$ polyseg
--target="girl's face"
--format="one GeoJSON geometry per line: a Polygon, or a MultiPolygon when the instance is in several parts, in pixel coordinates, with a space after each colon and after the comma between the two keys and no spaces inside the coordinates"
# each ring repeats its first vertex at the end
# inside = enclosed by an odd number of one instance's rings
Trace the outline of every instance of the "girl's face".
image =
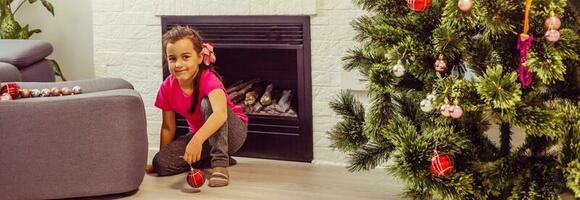
{"type": "Polygon", "coordinates": [[[166,47],[166,52],[169,72],[180,82],[192,81],[199,69],[199,64],[201,64],[203,58],[201,52],[196,52],[194,48],[193,42],[189,39],[185,38],[179,40],[174,43],[168,43],[166,47]]]}

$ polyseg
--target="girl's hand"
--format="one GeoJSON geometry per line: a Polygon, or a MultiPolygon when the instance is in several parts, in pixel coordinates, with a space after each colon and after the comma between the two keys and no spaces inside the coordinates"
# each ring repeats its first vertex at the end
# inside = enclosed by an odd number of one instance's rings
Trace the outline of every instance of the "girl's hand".
{"type": "Polygon", "coordinates": [[[200,160],[201,159],[201,155],[203,143],[197,140],[196,137],[193,137],[190,141],[186,147],[185,152],[183,158],[187,163],[191,164],[196,162],[200,160]]]}

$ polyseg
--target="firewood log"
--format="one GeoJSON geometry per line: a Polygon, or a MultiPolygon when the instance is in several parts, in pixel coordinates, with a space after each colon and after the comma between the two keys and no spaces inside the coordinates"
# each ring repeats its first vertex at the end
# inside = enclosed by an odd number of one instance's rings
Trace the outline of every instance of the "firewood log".
{"type": "Polygon", "coordinates": [[[253,111],[259,113],[257,112],[261,112],[263,109],[263,107],[260,102],[256,102],[253,107],[253,111]]]}
{"type": "Polygon", "coordinates": [[[242,83],[239,84],[233,87],[228,88],[226,91],[230,95],[242,89],[247,88],[248,85],[251,85],[256,83],[260,81],[260,79],[252,79],[252,80],[242,83]]]}
{"type": "Polygon", "coordinates": [[[257,87],[255,83],[252,87],[251,91],[248,91],[245,95],[244,104],[250,106],[254,105],[259,99],[260,95],[263,91],[263,87],[261,87],[258,83],[258,86],[257,87]]]}
{"type": "Polygon", "coordinates": [[[289,108],[290,110],[292,94],[292,90],[284,90],[282,96],[281,96],[279,101],[278,101],[277,105],[280,105],[277,107],[280,112],[284,113],[288,111],[289,108]]]}
{"type": "Polygon", "coordinates": [[[245,95],[248,91],[252,89],[253,83],[245,86],[244,88],[234,92],[232,92],[231,96],[230,94],[230,98],[234,104],[239,104],[244,99],[245,95]]]}
{"type": "Polygon", "coordinates": [[[272,98],[273,84],[269,84],[266,88],[264,92],[264,93],[260,99],[260,103],[265,106],[272,104],[272,98]]]}
{"type": "Polygon", "coordinates": [[[226,93],[231,93],[231,92],[230,90],[235,87],[241,84],[242,83],[244,83],[244,80],[238,80],[238,81],[228,86],[227,90],[226,88],[226,93]]]}
{"type": "Polygon", "coordinates": [[[251,91],[247,93],[246,92],[244,103],[246,106],[251,107],[256,103],[258,97],[257,97],[258,95],[256,91],[254,90],[255,91],[251,91]]]}

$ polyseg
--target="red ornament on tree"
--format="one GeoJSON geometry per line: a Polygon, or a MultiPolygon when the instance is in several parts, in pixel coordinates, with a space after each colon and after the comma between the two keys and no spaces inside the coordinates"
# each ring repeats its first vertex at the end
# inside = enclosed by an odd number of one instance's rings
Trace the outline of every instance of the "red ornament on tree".
{"type": "Polygon", "coordinates": [[[435,151],[435,155],[431,160],[430,166],[430,170],[437,176],[445,176],[451,173],[454,167],[454,164],[452,159],[449,155],[445,154],[440,154],[435,151]]]}
{"type": "Polygon", "coordinates": [[[414,11],[423,11],[430,6],[431,2],[431,0],[407,0],[407,3],[410,9],[414,11]]]}
{"type": "Polygon", "coordinates": [[[20,87],[15,83],[6,83],[0,90],[0,94],[8,93],[8,95],[10,95],[12,99],[15,99],[19,97],[19,91],[20,87]]]}
{"type": "Polygon", "coordinates": [[[197,188],[202,187],[205,181],[204,174],[201,170],[192,168],[190,172],[188,173],[187,178],[187,183],[192,187],[197,188]]]}

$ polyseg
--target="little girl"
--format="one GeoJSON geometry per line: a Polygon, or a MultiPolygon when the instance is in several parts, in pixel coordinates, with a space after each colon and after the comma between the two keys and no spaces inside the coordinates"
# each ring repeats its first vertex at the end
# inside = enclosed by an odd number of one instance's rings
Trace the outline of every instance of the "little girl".
{"type": "Polygon", "coordinates": [[[220,187],[228,185],[229,175],[226,168],[229,164],[229,155],[237,151],[243,144],[246,138],[247,130],[247,117],[239,106],[235,106],[226,94],[225,89],[212,64],[216,61],[212,44],[204,43],[199,33],[188,27],[176,26],[163,35],[163,57],[167,62],[170,74],[161,85],[156,98],[155,106],[163,110],[163,119],[160,137],[160,151],[155,155],[152,166],[148,166],[148,171],[156,172],[161,176],[173,175],[190,170],[190,165],[195,166],[205,160],[211,163],[212,173],[209,179],[208,187],[220,187]],[[175,112],[182,115],[188,123],[190,133],[175,139],[176,126],[175,112]]]}

